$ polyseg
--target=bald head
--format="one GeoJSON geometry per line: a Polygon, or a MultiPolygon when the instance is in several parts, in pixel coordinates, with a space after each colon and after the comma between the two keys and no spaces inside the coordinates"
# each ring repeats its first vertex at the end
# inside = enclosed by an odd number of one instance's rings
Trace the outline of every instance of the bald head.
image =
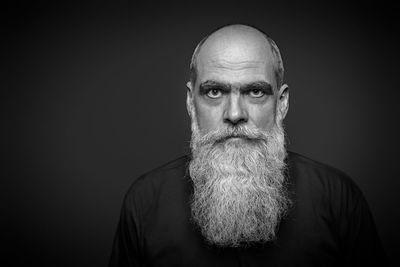
{"type": "Polygon", "coordinates": [[[265,65],[274,72],[275,81],[275,85],[278,89],[283,83],[283,65],[279,50],[274,41],[265,34],[256,28],[245,25],[235,24],[237,25],[230,25],[220,28],[204,38],[197,46],[192,57],[190,66],[192,87],[194,87],[202,68],[227,68],[235,71],[235,69],[239,70],[243,68],[253,68],[261,64],[265,65]]]}

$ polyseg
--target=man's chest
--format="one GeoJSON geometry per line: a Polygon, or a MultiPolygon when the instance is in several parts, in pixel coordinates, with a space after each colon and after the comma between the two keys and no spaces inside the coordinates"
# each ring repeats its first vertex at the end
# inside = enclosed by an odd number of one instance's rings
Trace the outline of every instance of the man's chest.
{"type": "Polygon", "coordinates": [[[329,218],[325,218],[323,213],[314,212],[312,209],[299,211],[295,209],[282,221],[278,230],[278,236],[276,240],[262,245],[252,245],[246,248],[234,248],[222,249],[206,244],[199,229],[190,219],[190,211],[186,210],[179,213],[175,211],[156,214],[147,221],[143,235],[145,247],[143,249],[147,263],[153,266],[256,266],[264,265],[283,266],[333,266],[337,265],[340,254],[340,248],[329,218]]]}

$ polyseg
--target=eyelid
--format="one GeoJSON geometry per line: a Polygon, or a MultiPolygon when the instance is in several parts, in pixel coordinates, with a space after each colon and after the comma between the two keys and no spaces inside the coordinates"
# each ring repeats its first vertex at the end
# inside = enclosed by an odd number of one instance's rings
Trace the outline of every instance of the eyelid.
{"type": "Polygon", "coordinates": [[[253,89],[251,90],[250,90],[248,94],[251,95],[254,91],[258,91],[258,93],[253,93],[257,95],[258,96],[252,96],[258,98],[265,96],[265,94],[264,90],[258,89],[253,89]]]}
{"type": "Polygon", "coordinates": [[[205,92],[205,94],[206,96],[212,99],[217,99],[221,97],[224,92],[219,88],[211,88],[209,89],[205,92]],[[219,93],[217,97],[210,96],[209,92],[210,93],[212,91],[215,90],[219,92],[217,93],[219,93]]]}
{"type": "Polygon", "coordinates": [[[247,90],[245,93],[251,97],[256,98],[260,98],[266,95],[267,94],[264,89],[257,88],[254,88],[247,90]],[[258,93],[254,93],[257,95],[255,96],[251,94],[254,92],[254,91],[258,91],[258,93]],[[261,95],[258,95],[259,94],[261,95]]]}
{"type": "Polygon", "coordinates": [[[244,87],[242,91],[244,93],[248,95],[253,91],[256,90],[260,91],[264,95],[273,95],[273,91],[271,86],[269,84],[265,84],[263,83],[259,84],[255,83],[257,84],[252,84],[244,87]]]}

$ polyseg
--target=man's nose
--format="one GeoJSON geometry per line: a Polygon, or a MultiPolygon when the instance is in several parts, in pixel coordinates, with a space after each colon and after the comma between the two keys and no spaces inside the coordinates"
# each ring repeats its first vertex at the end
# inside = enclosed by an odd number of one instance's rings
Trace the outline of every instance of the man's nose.
{"type": "Polygon", "coordinates": [[[247,122],[248,120],[248,115],[244,105],[242,97],[240,96],[240,92],[239,94],[231,93],[229,96],[224,112],[224,116],[223,118],[225,123],[230,123],[228,124],[236,125],[247,122]]]}

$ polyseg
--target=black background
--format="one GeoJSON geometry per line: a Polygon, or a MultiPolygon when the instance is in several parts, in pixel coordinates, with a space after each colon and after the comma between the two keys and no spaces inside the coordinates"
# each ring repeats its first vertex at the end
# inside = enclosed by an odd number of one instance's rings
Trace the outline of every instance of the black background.
{"type": "Polygon", "coordinates": [[[290,110],[285,120],[290,149],[343,170],[350,175],[363,191],[368,201],[389,259],[393,265],[400,263],[397,256],[400,225],[398,160],[396,152],[398,147],[398,84],[396,79],[399,75],[398,8],[383,2],[357,5],[351,5],[334,1],[317,4],[277,4],[273,2],[209,3],[202,1],[160,5],[153,2],[146,5],[120,1],[116,4],[92,3],[7,3],[1,10],[2,27],[1,74],[1,151],[2,173],[0,189],[1,215],[2,266],[36,265],[47,266],[106,266],[109,256],[123,196],[131,182],[141,174],[189,151],[190,125],[185,106],[186,88],[190,57],[198,41],[215,28],[228,23],[245,23],[255,25],[267,32],[277,43],[282,53],[286,72],[285,81],[290,85],[290,110]]]}

